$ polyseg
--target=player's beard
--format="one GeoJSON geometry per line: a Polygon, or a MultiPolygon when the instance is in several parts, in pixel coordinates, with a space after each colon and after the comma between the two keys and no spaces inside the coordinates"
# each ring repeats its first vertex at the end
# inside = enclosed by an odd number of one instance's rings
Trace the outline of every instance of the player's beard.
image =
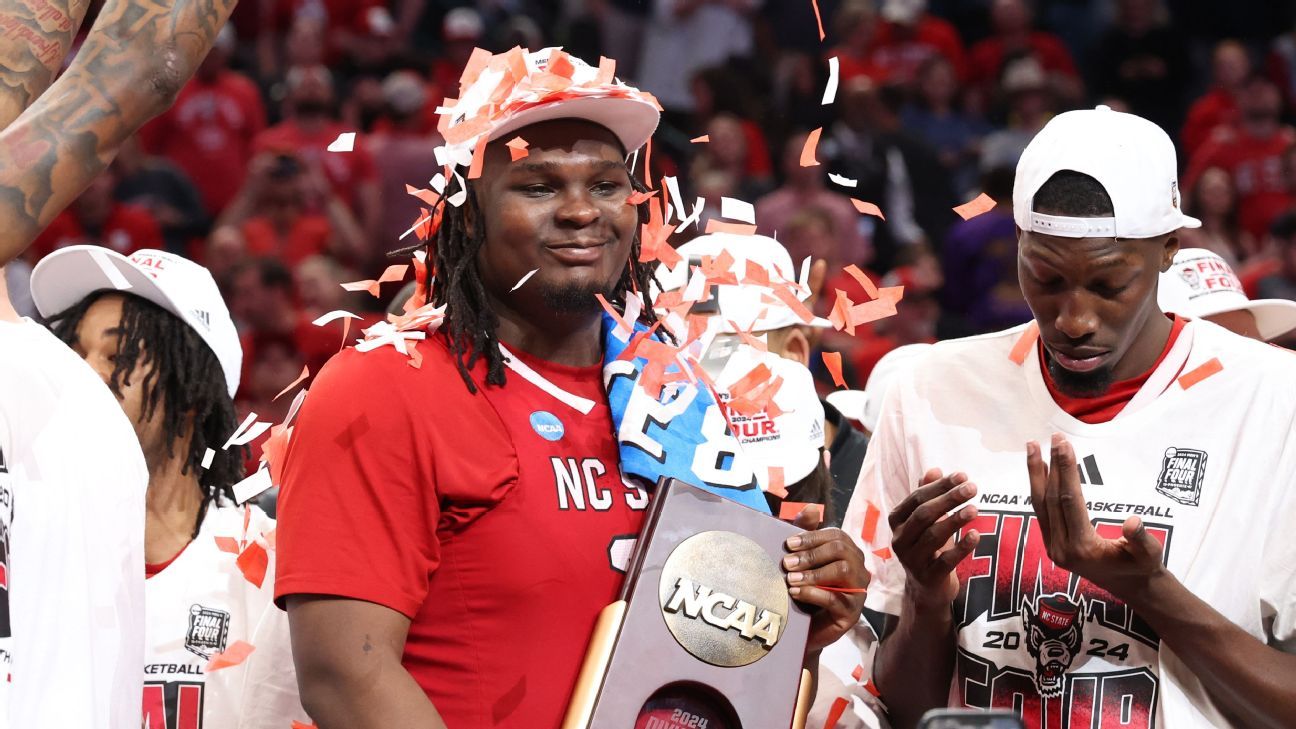
{"type": "Polygon", "coordinates": [[[1049,374],[1057,388],[1068,396],[1078,398],[1092,398],[1105,394],[1115,381],[1114,372],[1109,364],[1088,372],[1075,372],[1060,366],[1052,356],[1047,356],[1046,360],[1049,374]]]}
{"type": "Polygon", "coordinates": [[[600,311],[602,307],[596,298],[596,294],[602,294],[609,299],[612,288],[585,282],[580,283],[572,282],[570,283],[549,285],[541,288],[541,297],[548,308],[555,312],[567,314],[579,314],[600,311]]]}

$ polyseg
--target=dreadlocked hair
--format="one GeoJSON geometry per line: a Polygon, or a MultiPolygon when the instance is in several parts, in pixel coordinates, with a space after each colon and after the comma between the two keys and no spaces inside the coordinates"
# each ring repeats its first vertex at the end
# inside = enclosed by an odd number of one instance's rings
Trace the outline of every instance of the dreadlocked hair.
{"type": "MultiPolygon", "coordinates": [[[[496,385],[505,384],[505,366],[497,335],[498,317],[491,307],[477,267],[477,256],[485,240],[484,220],[472,184],[466,182],[467,200],[460,206],[449,205],[446,200],[462,189],[457,179],[446,185],[437,204],[443,212],[439,228],[425,243],[429,275],[436,275],[436,286],[431,286],[430,304],[447,306],[441,330],[446,334],[460,374],[469,391],[475,394],[478,390],[469,373],[479,359],[485,359],[487,368],[486,383],[496,385]],[[470,219],[478,222],[474,227],[469,225],[470,219]]],[[[648,295],[650,282],[655,281],[652,269],[640,263],[640,226],[635,228],[629,259],[620,279],[608,297],[609,302],[623,311],[629,296],[636,292],[648,295]]],[[[641,310],[639,321],[649,326],[657,323],[658,319],[649,301],[641,310]]],[[[649,200],[637,206],[640,225],[649,221],[649,200]]],[[[635,192],[647,192],[647,187],[630,173],[631,186],[635,192]]],[[[393,256],[417,250],[416,246],[392,252],[393,256]]]]}
{"type": "MultiPolygon", "coordinates": [[[[216,355],[192,328],[154,303],[134,295],[124,295],[116,358],[108,385],[119,399],[122,385],[131,385],[131,379],[150,363],[154,366],[141,383],[143,406],[141,418],[148,419],[161,407],[168,457],[173,457],[183,435],[191,434],[181,473],[198,472],[202,499],[193,531],[195,539],[210,504],[223,498],[233,500],[233,485],[242,479],[246,447],[219,448],[237,424],[233,401],[228,394],[225,377],[216,355]],[[202,458],[209,447],[216,453],[209,468],[201,469],[202,458]]],[[[78,326],[91,306],[108,291],[95,292],[48,321],[51,330],[69,346],[76,342],[78,326]]]]}

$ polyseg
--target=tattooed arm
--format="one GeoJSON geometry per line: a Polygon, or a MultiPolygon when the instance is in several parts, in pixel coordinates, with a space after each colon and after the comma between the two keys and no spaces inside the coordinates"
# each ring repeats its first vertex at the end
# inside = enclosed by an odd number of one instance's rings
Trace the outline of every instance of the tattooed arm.
{"type": "Polygon", "coordinates": [[[233,8],[236,0],[108,0],[68,71],[0,134],[0,266],[19,256],[42,229],[80,193],[111,162],[122,142],[150,119],[165,110],[202,61],[233,8]]]}
{"type": "Polygon", "coordinates": [[[87,11],[89,0],[9,0],[0,9],[0,130],[9,125],[38,97],[46,90],[63,61],[87,11]]]}

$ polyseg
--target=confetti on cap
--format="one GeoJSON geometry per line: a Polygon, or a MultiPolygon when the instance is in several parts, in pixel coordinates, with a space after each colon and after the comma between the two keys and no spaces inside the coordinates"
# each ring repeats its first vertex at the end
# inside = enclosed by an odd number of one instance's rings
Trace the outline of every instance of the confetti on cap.
{"type": "Polygon", "coordinates": [[[846,388],[846,384],[842,373],[842,361],[841,354],[837,352],[828,352],[826,351],[821,353],[824,364],[828,370],[836,386],[846,388]]]}
{"type": "Polygon", "coordinates": [[[710,143],[709,135],[705,134],[694,138],[689,141],[692,143],[710,143]]]}
{"type": "Polygon", "coordinates": [[[521,137],[515,137],[504,145],[510,150],[511,161],[515,162],[526,157],[530,155],[528,149],[529,143],[521,137]]]}
{"type": "Polygon", "coordinates": [[[839,83],[839,60],[837,56],[828,58],[829,76],[822,99],[822,105],[828,105],[834,103],[839,83]]]}
{"type": "Polygon", "coordinates": [[[841,186],[849,188],[855,188],[858,184],[857,180],[833,173],[829,173],[828,177],[830,181],[841,186]]]}
{"type": "Polygon", "coordinates": [[[822,133],[822,128],[816,128],[808,134],[800,158],[800,166],[804,167],[817,166],[820,164],[816,158],[817,147],[822,133]]]}
{"type": "Polygon", "coordinates": [[[243,640],[237,640],[224,651],[212,657],[204,668],[204,673],[208,674],[214,671],[239,665],[243,663],[256,648],[243,640]]]}
{"type": "Polygon", "coordinates": [[[537,268],[530,271],[522,276],[514,286],[510,290],[511,292],[517,290],[521,287],[540,270],[537,268]]]}
{"type": "Polygon", "coordinates": [[[327,146],[327,151],[332,152],[352,152],[354,148],[356,132],[341,132],[336,139],[327,146]]]}
{"type": "Polygon", "coordinates": [[[954,212],[965,220],[967,220],[985,213],[994,208],[996,204],[994,200],[983,192],[978,197],[968,202],[953,208],[954,212]]]}
{"type": "Polygon", "coordinates": [[[851,197],[851,202],[860,213],[877,217],[885,221],[885,217],[876,204],[869,202],[861,201],[851,197]]]}
{"type": "Polygon", "coordinates": [[[833,729],[837,726],[849,703],[848,699],[842,697],[838,697],[834,699],[826,719],[823,729],[833,729]]]}

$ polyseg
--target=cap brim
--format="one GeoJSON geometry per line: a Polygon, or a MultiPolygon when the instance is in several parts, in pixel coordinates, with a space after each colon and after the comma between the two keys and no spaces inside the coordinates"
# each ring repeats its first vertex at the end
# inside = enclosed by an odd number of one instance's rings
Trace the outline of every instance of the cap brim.
{"type": "Polygon", "coordinates": [[[1246,305],[1238,308],[1251,311],[1256,320],[1258,332],[1263,339],[1267,341],[1280,337],[1296,329],[1296,302],[1287,300],[1275,299],[1252,300],[1246,305]]]}
{"type": "Polygon", "coordinates": [[[183,320],[184,315],[150,276],[131,263],[125,256],[106,248],[90,245],[77,245],[56,250],[38,262],[31,274],[30,285],[33,302],[42,317],[48,318],[67,310],[91,293],[104,290],[137,295],[158,305],[183,320]]]}
{"type": "Polygon", "coordinates": [[[627,154],[634,152],[644,145],[656,130],[660,119],[660,112],[651,104],[644,100],[602,96],[586,96],[537,105],[517,112],[490,133],[489,140],[494,141],[527,126],[541,122],[562,119],[577,119],[591,122],[607,128],[617,136],[627,154]]]}
{"type": "Polygon", "coordinates": [[[1192,216],[1182,215],[1182,219],[1179,228],[1188,228],[1193,229],[1202,227],[1202,221],[1192,216]]]}

